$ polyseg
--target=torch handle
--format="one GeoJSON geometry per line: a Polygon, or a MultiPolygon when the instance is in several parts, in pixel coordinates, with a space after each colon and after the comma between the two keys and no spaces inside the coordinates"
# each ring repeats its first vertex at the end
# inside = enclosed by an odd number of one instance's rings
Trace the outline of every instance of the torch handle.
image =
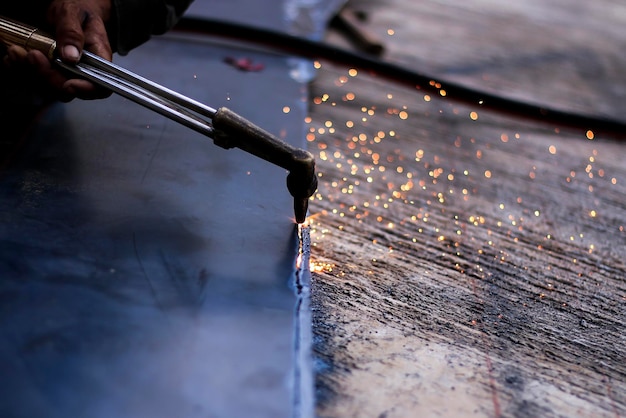
{"type": "Polygon", "coordinates": [[[50,59],[54,58],[56,47],[56,41],[48,35],[34,27],[0,16],[0,41],[8,46],[15,45],[19,46],[27,50],[39,50],[50,59]]]}

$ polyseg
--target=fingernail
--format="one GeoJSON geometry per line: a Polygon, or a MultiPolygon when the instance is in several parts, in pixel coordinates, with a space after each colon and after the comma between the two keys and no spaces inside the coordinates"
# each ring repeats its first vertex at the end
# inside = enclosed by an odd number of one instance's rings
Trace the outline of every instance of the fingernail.
{"type": "Polygon", "coordinates": [[[73,45],[67,45],[63,47],[63,57],[68,60],[74,61],[78,61],[80,58],[80,53],[77,47],[73,45]]]}

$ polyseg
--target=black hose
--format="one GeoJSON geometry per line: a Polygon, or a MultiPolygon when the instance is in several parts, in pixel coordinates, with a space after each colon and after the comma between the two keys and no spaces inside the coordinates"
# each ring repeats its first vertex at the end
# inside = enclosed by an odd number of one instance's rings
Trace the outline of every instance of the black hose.
{"type": "Polygon", "coordinates": [[[581,131],[585,133],[592,131],[595,137],[604,136],[622,140],[626,135],[626,122],[602,117],[554,109],[504,97],[463,86],[366,55],[339,48],[328,44],[307,39],[272,30],[207,18],[183,17],[176,26],[175,30],[225,37],[265,46],[297,56],[327,61],[348,66],[416,88],[423,92],[439,96],[442,89],[445,91],[445,97],[450,100],[517,117],[581,131]]]}

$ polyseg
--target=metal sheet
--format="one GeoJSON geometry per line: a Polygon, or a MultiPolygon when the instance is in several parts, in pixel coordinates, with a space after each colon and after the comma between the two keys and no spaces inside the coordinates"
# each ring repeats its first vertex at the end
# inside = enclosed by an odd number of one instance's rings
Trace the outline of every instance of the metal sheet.
{"type": "MultiPolygon", "coordinates": [[[[294,402],[303,392],[295,372],[294,335],[297,320],[294,316],[298,296],[294,289],[297,237],[293,221],[292,200],[285,186],[285,171],[237,150],[223,151],[206,138],[117,96],[103,101],[56,104],[48,108],[24,133],[6,110],[1,113],[8,134],[3,143],[3,169],[0,186],[0,416],[15,417],[116,417],[229,416],[282,417],[311,414],[311,402],[294,402]]],[[[116,62],[147,77],[215,107],[226,106],[293,144],[302,147],[307,94],[306,85],[292,78],[293,64],[288,58],[177,37],[156,39],[116,62]],[[260,72],[242,72],[224,63],[226,57],[244,57],[263,64],[260,72]]],[[[282,17],[282,2],[266,2],[247,6],[282,17]]]]}

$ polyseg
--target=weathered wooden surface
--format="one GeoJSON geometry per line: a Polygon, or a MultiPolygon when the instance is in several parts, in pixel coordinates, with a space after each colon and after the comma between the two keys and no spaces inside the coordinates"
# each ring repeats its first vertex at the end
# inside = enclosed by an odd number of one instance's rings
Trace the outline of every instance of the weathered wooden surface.
{"type": "MultiPolygon", "coordinates": [[[[583,135],[466,107],[358,73],[323,62],[313,89],[309,140],[322,174],[318,196],[311,205],[315,352],[319,417],[504,416],[523,417],[626,416],[626,285],[625,281],[626,171],[623,162],[626,143],[600,138],[590,141],[583,135]]],[[[544,1],[531,2],[374,0],[352,3],[370,12],[369,26],[386,40],[390,58],[478,87],[558,107],[617,117],[625,115],[624,56],[626,9],[620,2],[544,1]]]]}

